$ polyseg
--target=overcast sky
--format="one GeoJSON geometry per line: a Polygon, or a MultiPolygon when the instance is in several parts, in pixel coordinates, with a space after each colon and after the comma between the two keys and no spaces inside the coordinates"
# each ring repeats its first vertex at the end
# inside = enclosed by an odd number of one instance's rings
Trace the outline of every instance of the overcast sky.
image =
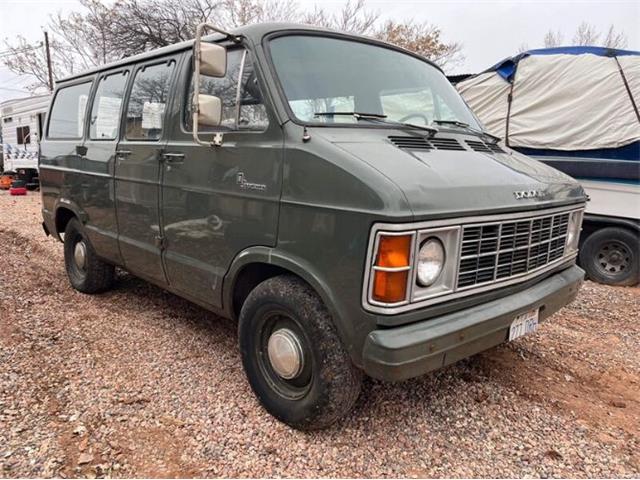
{"type": "MultiPolygon", "coordinates": [[[[563,31],[566,40],[570,40],[577,26],[584,20],[604,31],[611,24],[628,36],[628,49],[640,50],[640,0],[582,1],[456,0],[441,1],[435,0],[367,0],[368,7],[379,12],[382,17],[403,20],[427,21],[440,27],[445,41],[457,41],[462,43],[465,62],[450,73],[471,73],[480,71],[517,52],[519,46],[525,44],[532,48],[541,46],[543,36],[550,29],[563,31]]],[[[77,0],[0,0],[0,39],[12,40],[18,33],[33,41],[40,40],[49,15],[60,11],[64,13],[80,8],[77,0]]],[[[0,101],[25,95],[24,86],[31,81],[27,78],[19,78],[0,65],[0,101]]],[[[329,10],[337,10],[344,4],[344,0],[298,0],[302,8],[313,8],[315,3],[329,10]]],[[[7,48],[2,43],[0,53],[7,48]]]]}

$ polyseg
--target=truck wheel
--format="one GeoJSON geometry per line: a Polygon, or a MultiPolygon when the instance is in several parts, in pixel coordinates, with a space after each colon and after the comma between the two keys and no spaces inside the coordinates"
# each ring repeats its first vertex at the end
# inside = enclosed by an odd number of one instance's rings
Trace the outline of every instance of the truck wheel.
{"type": "Polygon", "coordinates": [[[327,427],[348,413],[352,408],[359,394],[362,380],[362,372],[354,366],[337,333],[330,314],[317,294],[304,282],[294,276],[284,275],[269,279],[258,285],[249,295],[242,308],[239,321],[239,341],[243,365],[251,387],[266,410],[281,421],[296,429],[311,430],[327,427]]]}
{"type": "Polygon", "coordinates": [[[110,289],[115,276],[115,267],[98,258],[84,232],[81,223],[74,218],[68,222],[64,236],[64,253],[66,272],[71,285],[78,291],[89,294],[101,292],[110,289]]]}
{"type": "Polygon", "coordinates": [[[627,229],[616,227],[607,227],[596,231],[587,237],[582,246],[579,256],[581,266],[585,269],[589,278],[597,282],[610,285],[629,286],[637,284],[640,279],[640,267],[638,247],[638,237],[627,229]]]}

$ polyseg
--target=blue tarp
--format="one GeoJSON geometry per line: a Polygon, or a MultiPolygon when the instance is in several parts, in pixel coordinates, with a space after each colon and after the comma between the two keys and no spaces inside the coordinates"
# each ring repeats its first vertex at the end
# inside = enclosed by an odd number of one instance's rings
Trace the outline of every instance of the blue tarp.
{"type": "Polygon", "coordinates": [[[537,49],[530,50],[509,58],[505,59],[486,70],[483,73],[495,71],[506,81],[511,82],[519,61],[523,58],[533,55],[555,55],[559,54],[572,55],[590,54],[594,55],[610,57],[633,55],[640,55],[640,52],[636,51],[590,46],[569,46],[567,47],[560,47],[537,49]]]}

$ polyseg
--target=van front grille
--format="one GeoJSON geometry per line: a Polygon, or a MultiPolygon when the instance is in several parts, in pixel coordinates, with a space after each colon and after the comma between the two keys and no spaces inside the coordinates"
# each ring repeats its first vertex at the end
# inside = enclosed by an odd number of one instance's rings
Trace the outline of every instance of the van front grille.
{"type": "Polygon", "coordinates": [[[568,227],[569,213],[559,213],[554,215],[548,215],[510,221],[467,225],[463,226],[461,247],[457,281],[457,289],[473,287],[505,280],[515,276],[530,272],[551,263],[564,256],[565,244],[568,227]]]}

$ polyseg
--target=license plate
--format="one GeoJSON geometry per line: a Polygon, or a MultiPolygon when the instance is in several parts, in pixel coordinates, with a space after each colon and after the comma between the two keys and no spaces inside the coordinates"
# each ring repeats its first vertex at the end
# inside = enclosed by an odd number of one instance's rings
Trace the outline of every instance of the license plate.
{"type": "Polygon", "coordinates": [[[538,326],[539,312],[538,308],[521,314],[516,317],[512,323],[509,330],[509,342],[520,337],[536,331],[538,326]]]}

